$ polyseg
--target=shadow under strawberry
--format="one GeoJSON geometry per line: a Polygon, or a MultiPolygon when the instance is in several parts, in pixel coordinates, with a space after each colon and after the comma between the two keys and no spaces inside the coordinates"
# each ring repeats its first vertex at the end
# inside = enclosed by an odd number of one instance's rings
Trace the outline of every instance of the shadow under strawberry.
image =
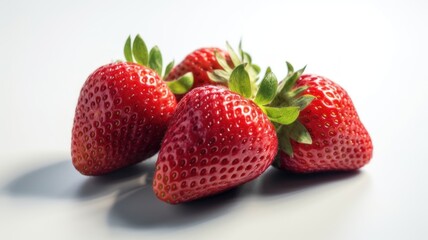
{"type": "Polygon", "coordinates": [[[327,172],[304,174],[297,174],[289,172],[285,172],[281,170],[272,167],[259,179],[260,185],[259,183],[258,193],[263,196],[285,195],[301,191],[321,185],[348,179],[356,177],[361,174],[359,170],[354,171],[342,172],[327,172]]]}
{"type": "Polygon", "coordinates": [[[69,159],[59,161],[53,161],[54,163],[44,165],[40,167],[29,169],[25,169],[23,173],[19,175],[6,184],[2,190],[7,194],[16,197],[46,198],[53,199],[64,199],[80,201],[93,199],[107,195],[119,191],[124,191],[137,177],[143,175],[147,168],[142,164],[131,166],[120,171],[96,178],[90,177],[83,177],[77,172],[76,172],[69,159]]]}
{"type": "Polygon", "coordinates": [[[133,165],[125,168],[120,171],[115,172],[105,175],[96,177],[92,177],[86,180],[80,187],[76,194],[78,198],[85,199],[89,197],[94,198],[98,196],[103,196],[115,192],[125,192],[129,191],[133,189],[140,184],[142,178],[146,176],[150,168],[148,167],[146,162],[133,165]]]}
{"type": "Polygon", "coordinates": [[[222,216],[228,213],[243,196],[252,192],[253,182],[241,186],[219,194],[212,196],[176,205],[172,205],[159,200],[155,195],[151,186],[152,182],[154,169],[154,165],[152,165],[153,171],[148,171],[147,182],[131,191],[125,191],[118,194],[116,201],[113,205],[108,215],[108,224],[114,227],[120,227],[140,229],[143,228],[155,228],[189,226],[203,223],[222,216]]]}

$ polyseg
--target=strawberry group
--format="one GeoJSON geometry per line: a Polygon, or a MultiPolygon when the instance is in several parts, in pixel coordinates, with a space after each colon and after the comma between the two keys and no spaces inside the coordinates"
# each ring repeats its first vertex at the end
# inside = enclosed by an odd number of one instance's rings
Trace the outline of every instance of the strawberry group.
{"type": "Polygon", "coordinates": [[[241,43],[237,54],[227,43],[227,51],[217,48],[201,48],[187,55],[183,61],[175,66],[171,61],[163,71],[161,54],[157,45],[149,51],[141,36],[136,36],[133,42],[128,37],[124,50],[126,62],[117,62],[104,65],[91,74],[82,87],[76,109],[72,133],[71,151],[73,166],[84,175],[102,175],[142,161],[159,152],[153,182],[153,191],[160,200],[173,204],[190,201],[222,192],[257,178],[271,165],[289,172],[306,173],[329,171],[346,171],[359,169],[371,160],[373,148],[370,136],[361,122],[350,98],[344,89],[327,78],[311,74],[303,74],[304,68],[297,71],[287,62],[288,74],[280,83],[269,67],[263,78],[259,78],[260,68],[252,62],[250,55],[242,50],[241,43]]]}

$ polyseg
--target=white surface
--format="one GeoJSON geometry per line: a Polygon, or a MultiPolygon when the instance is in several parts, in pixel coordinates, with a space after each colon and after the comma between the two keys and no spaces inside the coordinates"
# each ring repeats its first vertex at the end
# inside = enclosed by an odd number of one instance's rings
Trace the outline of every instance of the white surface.
{"type": "Polygon", "coordinates": [[[138,1],[71,1],[67,3],[56,1],[4,1],[0,1],[0,106],[2,111],[0,121],[0,239],[262,239],[427,239],[428,193],[428,160],[425,152],[428,120],[426,95],[428,76],[426,69],[428,52],[427,1],[297,1],[290,3],[283,1],[138,1]],[[372,162],[356,174],[334,174],[291,178],[271,169],[257,180],[225,194],[190,204],[170,206],[155,199],[150,187],[154,158],[122,173],[98,179],[81,176],[72,168],[69,151],[72,121],[79,91],[86,77],[97,67],[122,57],[122,46],[127,35],[141,33],[149,45],[158,44],[163,52],[165,61],[174,58],[179,62],[188,52],[203,46],[223,46],[226,39],[234,45],[243,37],[245,49],[251,52],[255,61],[264,68],[270,65],[279,77],[285,73],[284,61],[289,60],[297,66],[308,64],[307,71],[330,77],[348,90],[374,142],[374,156],[372,162]]]}

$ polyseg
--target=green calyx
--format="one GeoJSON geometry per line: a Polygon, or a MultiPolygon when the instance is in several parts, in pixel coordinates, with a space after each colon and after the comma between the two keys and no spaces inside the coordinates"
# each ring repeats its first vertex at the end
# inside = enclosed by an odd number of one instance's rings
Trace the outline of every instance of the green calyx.
{"type": "Polygon", "coordinates": [[[245,64],[244,66],[245,70],[248,75],[250,83],[251,93],[255,93],[257,89],[257,82],[259,77],[260,69],[258,65],[252,63],[252,59],[250,55],[242,49],[242,41],[240,41],[238,49],[238,53],[234,50],[228,42],[226,42],[227,51],[235,68],[230,67],[225,57],[218,53],[215,54],[217,61],[222,68],[223,69],[218,69],[207,73],[210,79],[215,82],[226,83],[230,81],[232,73],[239,65],[245,64]]]}
{"type": "MultiPolygon", "coordinates": [[[[306,66],[299,70],[295,71],[292,65],[288,62],[286,62],[288,73],[279,85],[276,96],[270,105],[277,107],[282,107],[286,106],[291,107],[298,107],[300,112],[309,105],[315,97],[304,93],[308,86],[295,87],[297,81],[305,70],[306,66]]],[[[291,143],[291,140],[303,144],[312,144],[312,139],[309,132],[303,124],[296,119],[292,124],[286,125],[276,126],[277,133],[280,149],[290,156],[293,157],[293,151],[291,143]]]]}
{"type": "MultiPolygon", "coordinates": [[[[134,62],[153,69],[163,80],[168,75],[174,66],[174,61],[172,61],[166,66],[164,71],[162,73],[163,67],[163,61],[161,52],[158,46],[153,46],[149,52],[146,44],[140,35],[137,35],[132,42],[130,35],[127,39],[124,46],[124,55],[127,62],[134,62]]],[[[183,94],[189,91],[193,84],[193,77],[192,73],[187,73],[179,78],[171,81],[166,82],[171,91],[175,94],[183,94]]]]}
{"type": "Polygon", "coordinates": [[[289,155],[293,157],[293,152],[291,140],[304,144],[312,144],[311,136],[305,127],[298,119],[300,112],[309,105],[315,97],[304,93],[308,86],[295,87],[297,80],[299,79],[305,68],[295,71],[290,63],[287,62],[288,72],[287,76],[278,85],[278,80],[270,68],[267,68],[266,73],[259,83],[256,88],[252,87],[250,74],[247,69],[247,63],[240,64],[232,70],[228,81],[229,89],[241,95],[246,98],[252,99],[263,111],[274,125],[276,129],[279,142],[279,148],[289,155]]]}

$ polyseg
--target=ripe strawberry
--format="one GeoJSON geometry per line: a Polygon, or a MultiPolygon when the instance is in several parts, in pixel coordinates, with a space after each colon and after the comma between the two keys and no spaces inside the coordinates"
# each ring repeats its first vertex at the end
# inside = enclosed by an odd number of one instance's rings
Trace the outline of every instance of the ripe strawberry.
{"type": "Polygon", "coordinates": [[[193,73],[194,81],[193,88],[206,85],[222,85],[226,86],[226,83],[218,83],[214,82],[208,77],[207,72],[211,72],[216,69],[222,69],[216,58],[215,53],[217,53],[227,59],[229,66],[233,67],[229,54],[225,51],[219,48],[202,48],[194,51],[185,57],[183,61],[174,67],[166,78],[166,81],[176,79],[189,72],[193,73]]]}
{"type": "Polygon", "coordinates": [[[279,168],[299,173],[305,173],[327,171],[335,171],[356,170],[368,163],[372,156],[373,148],[371,138],[359,118],[351,99],[346,91],[340,86],[329,79],[321,76],[307,74],[299,77],[296,84],[296,89],[300,89],[302,94],[309,94],[315,97],[311,103],[307,107],[302,110],[298,119],[294,124],[279,130],[278,135],[283,148],[273,165],[279,168]],[[310,135],[299,139],[301,143],[292,140],[290,145],[289,133],[299,128],[300,133],[305,132],[305,127],[310,135]]]}
{"type": "MultiPolygon", "coordinates": [[[[165,81],[171,81],[179,78],[187,73],[192,73],[194,80],[192,89],[202,86],[209,85],[218,85],[227,86],[227,79],[223,78],[215,77],[210,76],[216,70],[227,70],[227,76],[230,76],[234,66],[237,66],[245,62],[250,64],[254,70],[252,71],[257,71],[256,76],[259,70],[258,66],[251,64],[251,58],[249,54],[243,51],[240,43],[239,48],[240,58],[233,50],[227,42],[227,47],[228,51],[225,51],[219,48],[201,48],[194,51],[185,57],[185,59],[173,68],[166,78],[165,81]]],[[[180,100],[185,94],[176,94],[177,100],[180,100]]]]}
{"type": "Polygon", "coordinates": [[[272,117],[273,121],[288,123],[298,118],[298,107],[284,108],[271,108],[266,106],[273,98],[276,91],[276,80],[270,70],[265,77],[261,89],[254,100],[246,99],[252,96],[249,77],[244,65],[239,65],[231,74],[229,85],[230,90],[222,86],[205,86],[197,88],[188,93],[180,102],[165,135],[156,165],[155,179],[153,183],[154,192],[159,199],[174,204],[188,201],[218,193],[237,186],[256,178],[268,168],[277,152],[277,139],[274,127],[265,112],[272,117]],[[281,113],[289,114],[288,119],[280,119],[275,116],[281,113]]]}
{"type": "MultiPolygon", "coordinates": [[[[77,104],[72,132],[72,142],[71,151],[73,164],[78,171],[85,175],[102,175],[139,162],[153,155],[158,151],[169,121],[176,107],[176,101],[173,94],[161,79],[156,71],[143,65],[151,65],[153,69],[156,53],[143,60],[148,55],[147,51],[138,51],[142,40],[138,35],[134,42],[134,58],[145,64],[132,63],[132,53],[130,62],[116,62],[100,67],[88,77],[81,90],[79,99],[77,104]]],[[[155,46],[151,52],[160,53],[155,46]]],[[[126,52],[126,58],[129,59],[130,51],[126,52]]],[[[130,38],[126,45],[130,47],[130,38]]],[[[162,69],[161,65],[155,69],[162,69]]]]}

